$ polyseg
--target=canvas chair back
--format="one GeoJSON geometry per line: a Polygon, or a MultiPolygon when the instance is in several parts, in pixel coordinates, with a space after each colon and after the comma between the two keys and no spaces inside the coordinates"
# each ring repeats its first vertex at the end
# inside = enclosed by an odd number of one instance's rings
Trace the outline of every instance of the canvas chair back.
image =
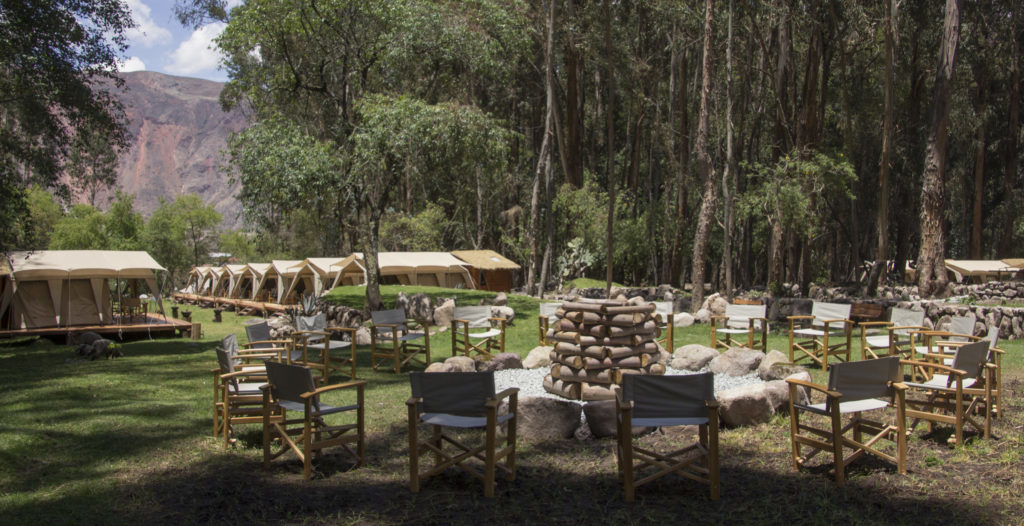
{"type": "Polygon", "coordinates": [[[664,317],[670,314],[674,314],[673,302],[669,301],[654,301],[655,309],[655,313],[663,316],[664,317]]]}
{"type": "MultiPolygon", "coordinates": [[[[983,340],[963,345],[958,348],[951,365],[955,369],[962,370],[967,372],[967,378],[976,379],[981,376],[982,369],[988,360],[988,353],[990,345],[990,340],[983,340]]],[[[947,386],[952,384],[952,376],[947,382],[947,386]]]]}
{"type": "MultiPolygon", "coordinates": [[[[374,325],[397,325],[398,331],[405,331],[406,314],[402,308],[370,312],[372,320],[374,325]]],[[[391,332],[391,327],[380,327],[376,330],[383,332],[391,332]]]]}
{"type": "MultiPolygon", "coordinates": [[[[923,325],[924,319],[924,311],[920,311],[907,309],[903,309],[894,307],[890,316],[890,320],[895,327],[919,327],[923,325]]],[[[913,329],[903,329],[894,331],[898,334],[906,335],[913,331],[913,329]]]]}
{"type": "Polygon", "coordinates": [[[694,418],[707,417],[708,413],[705,401],[714,400],[714,375],[710,372],[690,375],[622,375],[623,400],[634,403],[633,414],[634,418],[694,418]]]}
{"type": "Polygon", "coordinates": [[[990,326],[987,333],[985,339],[990,343],[989,347],[990,349],[998,345],[999,332],[999,328],[995,326],[990,326]]]}
{"type": "Polygon", "coordinates": [[[554,321],[556,316],[556,312],[562,303],[554,302],[539,303],[539,312],[540,316],[548,317],[549,321],[554,321]]]}
{"type": "Polygon", "coordinates": [[[486,415],[485,404],[488,399],[493,397],[495,388],[493,372],[449,373],[427,373],[414,371],[409,373],[412,396],[421,399],[420,411],[424,413],[442,413],[460,416],[477,417],[486,415]]]}
{"type": "Polygon", "coordinates": [[[812,307],[813,325],[818,326],[824,326],[824,320],[841,319],[849,319],[851,310],[851,304],[842,304],[818,302],[814,302],[812,307]]]}
{"type": "MultiPolygon", "coordinates": [[[[266,369],[268,381],[272,386],[273,395],[276,400],[290,402],[294,404],[304,405],[305,402],[301,395],[316,390],[311,369],[297,365],[286,364],[270,361],[266,361],[266,369]]],[[[313,397],[313,406],[319,411],[319,402],[318,397],[313,397]]]]}
{"type": "Polygon", "coordinates": [[[238,366],[242,365],[242,360],[238,356],[238,350],[239,348],[236,335],[232,333],[222,338],[221,347],[228,355],[233,365],[238,366]]]}
{"type": "Polygon", "coordinates": [[[326,328],[326,316],[323,312],[314,316],[299,316],[297,320],[297,329],[300,331],[324,331],[326,328]]]}
{"type": "MultiPolygon", "coordinates": [[[[271,340],[271,337],[269,325],[266,321],[256,323],[247,325],[245,327],[247,337],[250,342],[271,340]]],[[[272,348],[274,344],[266,343],[253,345],[254,348],[272,348]]]]}
{"type": "MultiPolygon", "coordinates": [[[[217,348],[216,351],[220,368],[221,374],[227,374],[234,373],[236,370],[234,365],[234,361],[230,355],[225,349],[217,348]]],[[[229,388],[233,393],[237,393],[238,389],[238,382],[236,378],[229,378],[228,383],[229,388]]]]}
{"type": "Polygon", "coordinates": [[[453,315],[453,319],[465,320],[469,322],[469,328],[491,328],[491,323],[490,318],[492,317],[491,306],[467,306],[465,307],[455,307],[453,315]]]}
{"type": "Polygon", "coordinates": [[[965,341],[968,339],[962,336],[972,336],[974,332],[975,318],[972,316],[956,316],[951,318],[949,329],[949,332],[955,335],[962,335],[960,336],[954,336],[949,339],[952,341],[965,341]]]}
{"type": "Polygon", "coordinates": [[[892,388],[889,382],[899,382],[901,378],[900,356],[890,356],[877,359],[854,362],[837,363],[829,368],[828,389],[842,393],[841,402],[849,402],[867,399],[887,397],[892,396],[892,388]]]}
{"type": "MultiPolygon", "coordinates": [[[[727,326],[731,328],[748,328],[750,318],[765,318],[766,314],[766,305],[743,305],[731,304],[726,307],[725,314],[728,317],[727,326]]],[[[760,331],[763,320],[755,320],[754,327],[760,331]]]]}

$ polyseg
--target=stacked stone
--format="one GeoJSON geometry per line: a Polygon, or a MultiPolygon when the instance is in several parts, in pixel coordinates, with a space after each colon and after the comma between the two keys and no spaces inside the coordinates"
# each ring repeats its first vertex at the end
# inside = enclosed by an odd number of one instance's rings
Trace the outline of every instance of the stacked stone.
{"type": "Polygon", "coordinates": [[[580,299],[563,303],[556,313],[557,320],[549,329],[548,338],[555,343],[551,354],[551,372],[544,380],[544,388],[549,392],[566,398],[578,400],[601,400],[615,398],[612,386],[620,384],[624,374],[665,374],[665,366],[658,363],[659,349],[655,340],[659,334],[659,318],[652,303],[631,303],[615,300],[580,299]]]}

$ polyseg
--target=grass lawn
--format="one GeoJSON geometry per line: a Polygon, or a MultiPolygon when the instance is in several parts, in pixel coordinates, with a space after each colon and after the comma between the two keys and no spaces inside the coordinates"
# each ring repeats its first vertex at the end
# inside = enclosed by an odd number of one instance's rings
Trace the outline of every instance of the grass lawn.
{"type": "MultiPolygon", "coordinates": [[[[359,348],[359,375],[367,380],[368,463],[350,471],[343,460],[324,459],[314,480],[303,482],[298,461],[278,459],[269,470],[262,469],[259,426],[240,426],[240,441],[228,450],[211,433],[213,348],[221,337],[233,331],[244,341],[243,318],[225,311],[223,323],[212,323],[212,311],[192,308],[194,321],[203,322],[203,340],[144,340],[124,344],[125,358],[87,362],[76,360],[70,348],[43,340],[0,343],[0,511],[1,524],[222,523],[440,524],[529,523],[547,524],[684,522],[691,518],[708,523],[891,524],[1020,524],[1024,515],[1022,379],[1024,375],[1024,343],[1004,342],[1004,417],[996,421],[993,440],[975,440],[956,450],[946,445],[947,429],[927,435],[923,425],[909,442],[909,475],[901,476],[887,463],[863,458],[852,466],[846,488],[837,488],[821,469],[796,473],[790,462],[789,420],[785,414],[759,426],[722,431],[722,499],[710,503],[705,486],[672,477],[638,488],[636,504],[624,504],[616,475],[612,439],[519,444],[516,481],[498,481],[495,499],[484,499],[482,485],[462,471],[451,470],[425,484],[419,495],[409,493],[405,402],[410,393],[406,376],[370,370],[368,348],[359,348]]],[[[511,295],[517,318],[508,333],[508,350],[524,355],[537,344],[537,299],[511,295]]],[[[676,345],[709,342],[707,325],[677,330],[676,345]]],[[[431,336],[433,360],[451,356],[448,331],[431,336]]],[[[330,293],[333,300],[361,307],[363,297],[343,287],[330,293]]],[[[433,289],[440,296],[459,295],[462,304],[489,292],[433,289]]],[[[777,333],[769,339],[771,348],[786,350],[786,337],[777,333]]],[[[650,442],[673,441],[675,434],[645,437],[650,442]]]]}

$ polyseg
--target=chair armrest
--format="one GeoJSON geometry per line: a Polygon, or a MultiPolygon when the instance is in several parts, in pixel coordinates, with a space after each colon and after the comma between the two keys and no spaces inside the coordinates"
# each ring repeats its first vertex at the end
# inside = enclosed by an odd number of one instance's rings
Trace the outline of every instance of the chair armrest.
{"type": "Polygon", "coordinates": [[[244,348],[250,348],[254,345],[259,344],[276,344],[287,345],[291,343],[291,340],[281,339],[277,340],[260,340],[252,341],[241,344],[244,348]]]}
{"type": "Polygon", "coordinates": [[[827,387],[802,380],[792,378],[784,380],[789,384],[803,387],[820,392],[831,398],[841,398],[842,394],[838,392],[828,390],[827,387]]]}
{"type": "Polygon", "coordinates": [[[859,322],[858,325],[862,327],[883,326],[890,326],[894,324],[889,321],[867,321],[865,322],[859,322]]]}
{"type": "Polygon", "coordinates": [[[720,403],[716,400],[705,400],[705,406],[709,409],[717,409],[720,407],[720,403]]]}
{"type": "Polygon", "coordinates": [[[791,315],[793,316],[788,316],[787,319],[792,320],[801,320],[814,319],[814,316],[806,315],[791,315]]]}
{"type": "Polygon", "coordinates": [[[892,388],[902,391],[905,391],[909,389],[909,388],[905,383],[901,382],[891,382],[890,384],[892,388]]]}
{"type": "Polygon", "coordinates": [[[392,323],[382,324],[375,324],[371,323],[369,328],[375,332],[381,328],[389,328],[393,331],[398,331],[399,324],[392,323]]]}
{"type": "Polygon", "coordinates": [[[487,400],[484,407],[497,407],[500,400],[511,397],[518,394],[519,388],[515,387],[511,387],[513,388],[508,388],[494,395],[494,397],[487,400]]]}
{"type": "Polygon", "coordinates": [[[423,401],[421,397],[410,397],[406,402],[407,407],[408,406],[415,406],[423,401]]]}
{"type": "Polygon", "coordinates": [[[348,332],[354,334],[359,329],[351,327],[332,326],[330,327],[326,327],[325,330],[327,332],[336,332],[341,333],[348,332]]]}
{"type": "Polygon", "coordinates": [[[908,365],[914,367],[946,372],[951,375],[964,376],[968,375],[967,371],[956,369],[951,366],[948,366],[932,362],[926,362],[914,360],[901,360],[901,365],[908,365]]]}
{"type": "Polygon", "coordinates": [[[367,381],[363,380],[355,380],[343,383],[329,385],[318,388],[313,391],[304,393],[300,395],[303,399],[307,399],[328,392],[341,389],[354,388],[363,389],[367,381]]]}
{"type": "Polygon", "coordinates": [[[845,324],[849,324],[851,325],[855,323],[851,320],[843,318],[838,318],[836,319],[827,319],[821,320],[825,323],[828,324],[837,322],[841,322],[845,324]]]}
{"type": "Polygon", "coordinates": [[[237,371],[230,373],[224,373],[220,374],[221,380],[227,380],[240,377],[255,376],[262,377],[266,377],[266,371],[246,371],[237,371]]]}
{"type": "Polygon", "coordinates": [[[713,315],[715,316],[711,316],[711,320],[728,320],[729,318],[729,316],[721,315],[713,315]]]}

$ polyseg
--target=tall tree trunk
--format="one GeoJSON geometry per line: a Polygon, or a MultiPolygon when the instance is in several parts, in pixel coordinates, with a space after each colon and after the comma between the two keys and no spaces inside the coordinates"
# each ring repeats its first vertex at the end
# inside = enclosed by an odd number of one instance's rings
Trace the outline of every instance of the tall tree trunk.
{"type": "Polygon", "coordinates": [[[366,243],[364,257],[364,261],[366,273],[366,308],[371,311],[381,310],[383,306],[380,290],[380,270],[378,257],[380,244],[379,231],[381,212],[372,210],[367,213],[366,234],[366,243]]]}
{"type": "Polygon", "coordinates": [[[959,0],[946,0],[944,26],[933,89],[933,96],[922,183],[921,202],[921,238],[918,262],[918,278],[919,292],[922,297],[931,297],[943,291],[948,281],[944,260],[944,229],[943,225],[944,187],[947,141],[947,132],[956,56],[959,42],[960,24],[959,0]]]}
{"type": "MultiPolygon", "coordinates": [[[[531,196],[531,207],[529,229],[528,233],[530,256],[528,264],[526,290],[532,295],[536,287],[536,280],[539,251],[540,196],[542,176],[544,172],[545,164],[550,154],[550,133],[545,132],[537,162],[531,196]]],[[[546,130],[550,129],[550,121],[546,119],[546,130]]]]}
{"type": "Polygon", "coordinates": [[[610,0],[605,0],[603,5],[604,11],[605,62],[607,73],[608,100],[606,104],[607,161],[608,195],[608,208],[606,246],[606,297],[610,297],[613,279],[614,249],[615,176],[614,171],[614,159],[615,155],[614,142],[614,105],[615,89],[613,63],[610,0]]]}
{"type": "Polygon", "coordinates": [[[717,201],[716,184],[714,169],[710,155],[708,142],[710,103],[709,98],[711,85],[713,4],[711,0],[706,0],[705,6],[702,79],[700,111],[696,147],[696,154],[703,185],[702,202],[695,233],[691,279],[693,290],[691,309],[698,310],[703,302],[704,292],[704,280],[708,242],[717,201]]]}
{"type": "Polygon", "coordinates": [[[893,74],[895,59],[896,14],[898,3],[894,0],[886,0],[884,24],[884,49],[885,57],[884,80],[884,99],[881,158],[879,165],[879,194],[877,218],[877,245],[874,264],[869,275],[865,293],[872,296],[876,293],[879,282],[885,282],[887,262],[889,255],[889,229],[888,225],[889,205],[889,181],[891,169],[894,128],[893,116],[894,104],[893,74]]]}
{"type": "MultiPolygon", "coordinates": [[[[544,53],[545,71],[546,103],[544,135],[537,163],[531,200],[530,239],[530,248],[531,258],[528,270],[527,289],[530,294],[542,295],[546,277],[542,267],[541,280],[538,286],[535,279],[539,247],[538,241],[541,176],[545,176],[550,180],[550,164],[552,160],[551,145],[551,140],[554,133],[553,126],[554,96],[552,68],[554,8],[554,0],[550,0],[548,6],[545,31],[545,49],[544,53]]],[[[545,213],[551,215],[549,206],[545,213]]]]}
{"type": "MultiPolygon", "coordinates": [[[[546,104],[545,131],[545,141],[550,141],[549,137],[554,134],[555,102],[553,63],[553,55],[555,12],[555,0],[548,0],[548,7],[546,19],[545,70],[546,104]]],[[[537,295],[542,297],[545,287],[548,282],[552,247],[553,223],[553,216],[551,208],[552,197],[553,157],[550,146],[547,152],[545,176],[545,182],[546,242],[537,295]]]]}
{"type": "Polygon", "coordinates": [[[734,281],[733,266],[734,206],[732,193],[737,183],[737,171],[734,162],[733,134],[734,134],[732,109],[733,105],[732,50],[733,36],[733,0],[729,0],[728,27],[726,54],[726,161],[722,181],[722,191],[724,215],[724,234],[723,259],[725,290],[726,298],[731,302],[733,298],[734,281]]]}
{"type": "MultiPolygon", "coordinates": [[[[1008,133],[1005,142],[1003,186],[1002,199],[1009,201],[1011,205],[1015,203],[1019,189],[1015,188],[1018,175],[1019,136],[1020,124],[1021,70],[1021,56],[1018,35],[1021,14],[1019,9],[1012,10],[1010,27],[1011,39],[1010,75],[1008,93],[1008,133]]],[[[1012,228],[1002,228],[1001,232],[998,251],[999,258],[1012,257],[1014,249],[1013,245],[1014,233],[1012,228]]]]}
{"type": "Polygon", "coordinates": [[[988,76],[985,63],[986,58],[982,57],[975,69],[975,82],[977,86],[976,115],[978,119],[978,125],[976,130],[974,174],[973,179],[974,185],[970,245],[970,258],[977,260],[982,259],[982,211],[984,191],[984,176],[986,141],[986,102],[988,86],[988,76]]]}
{"type": "MultiPolygon", "coordinates": [[[[678,161],[676,165],[675,189],[676,199],[672,257],[672,262],[669,282],[682,288],[683,246],[684,221],[688,215],[688,181],[690,124],[688,119],[689,115],[689,106],[688,93],[686,87],[686,79],[688,68],[687,54],[685,50],[680,54],[677,113],[679,117],[679,139],[676,144],[678,161]]],[[[674,121],[672,127],[676,126],[674,121]]]]}
{"type": "MultiPolygon", "coordinates": [[[[579,50],[575,42],[574,33],[570,30],[567,37],[566,48],[566,134],[567,183],[578,188],[583,185],[582,148],[582,138],[584,107],[583,91],[580,87],[580,83],[583,76],[583,61],[579,50]]],[[[566,16],[569,21],[575,18],[575,2],[571,0],[566,0],[566,16]]]]}

